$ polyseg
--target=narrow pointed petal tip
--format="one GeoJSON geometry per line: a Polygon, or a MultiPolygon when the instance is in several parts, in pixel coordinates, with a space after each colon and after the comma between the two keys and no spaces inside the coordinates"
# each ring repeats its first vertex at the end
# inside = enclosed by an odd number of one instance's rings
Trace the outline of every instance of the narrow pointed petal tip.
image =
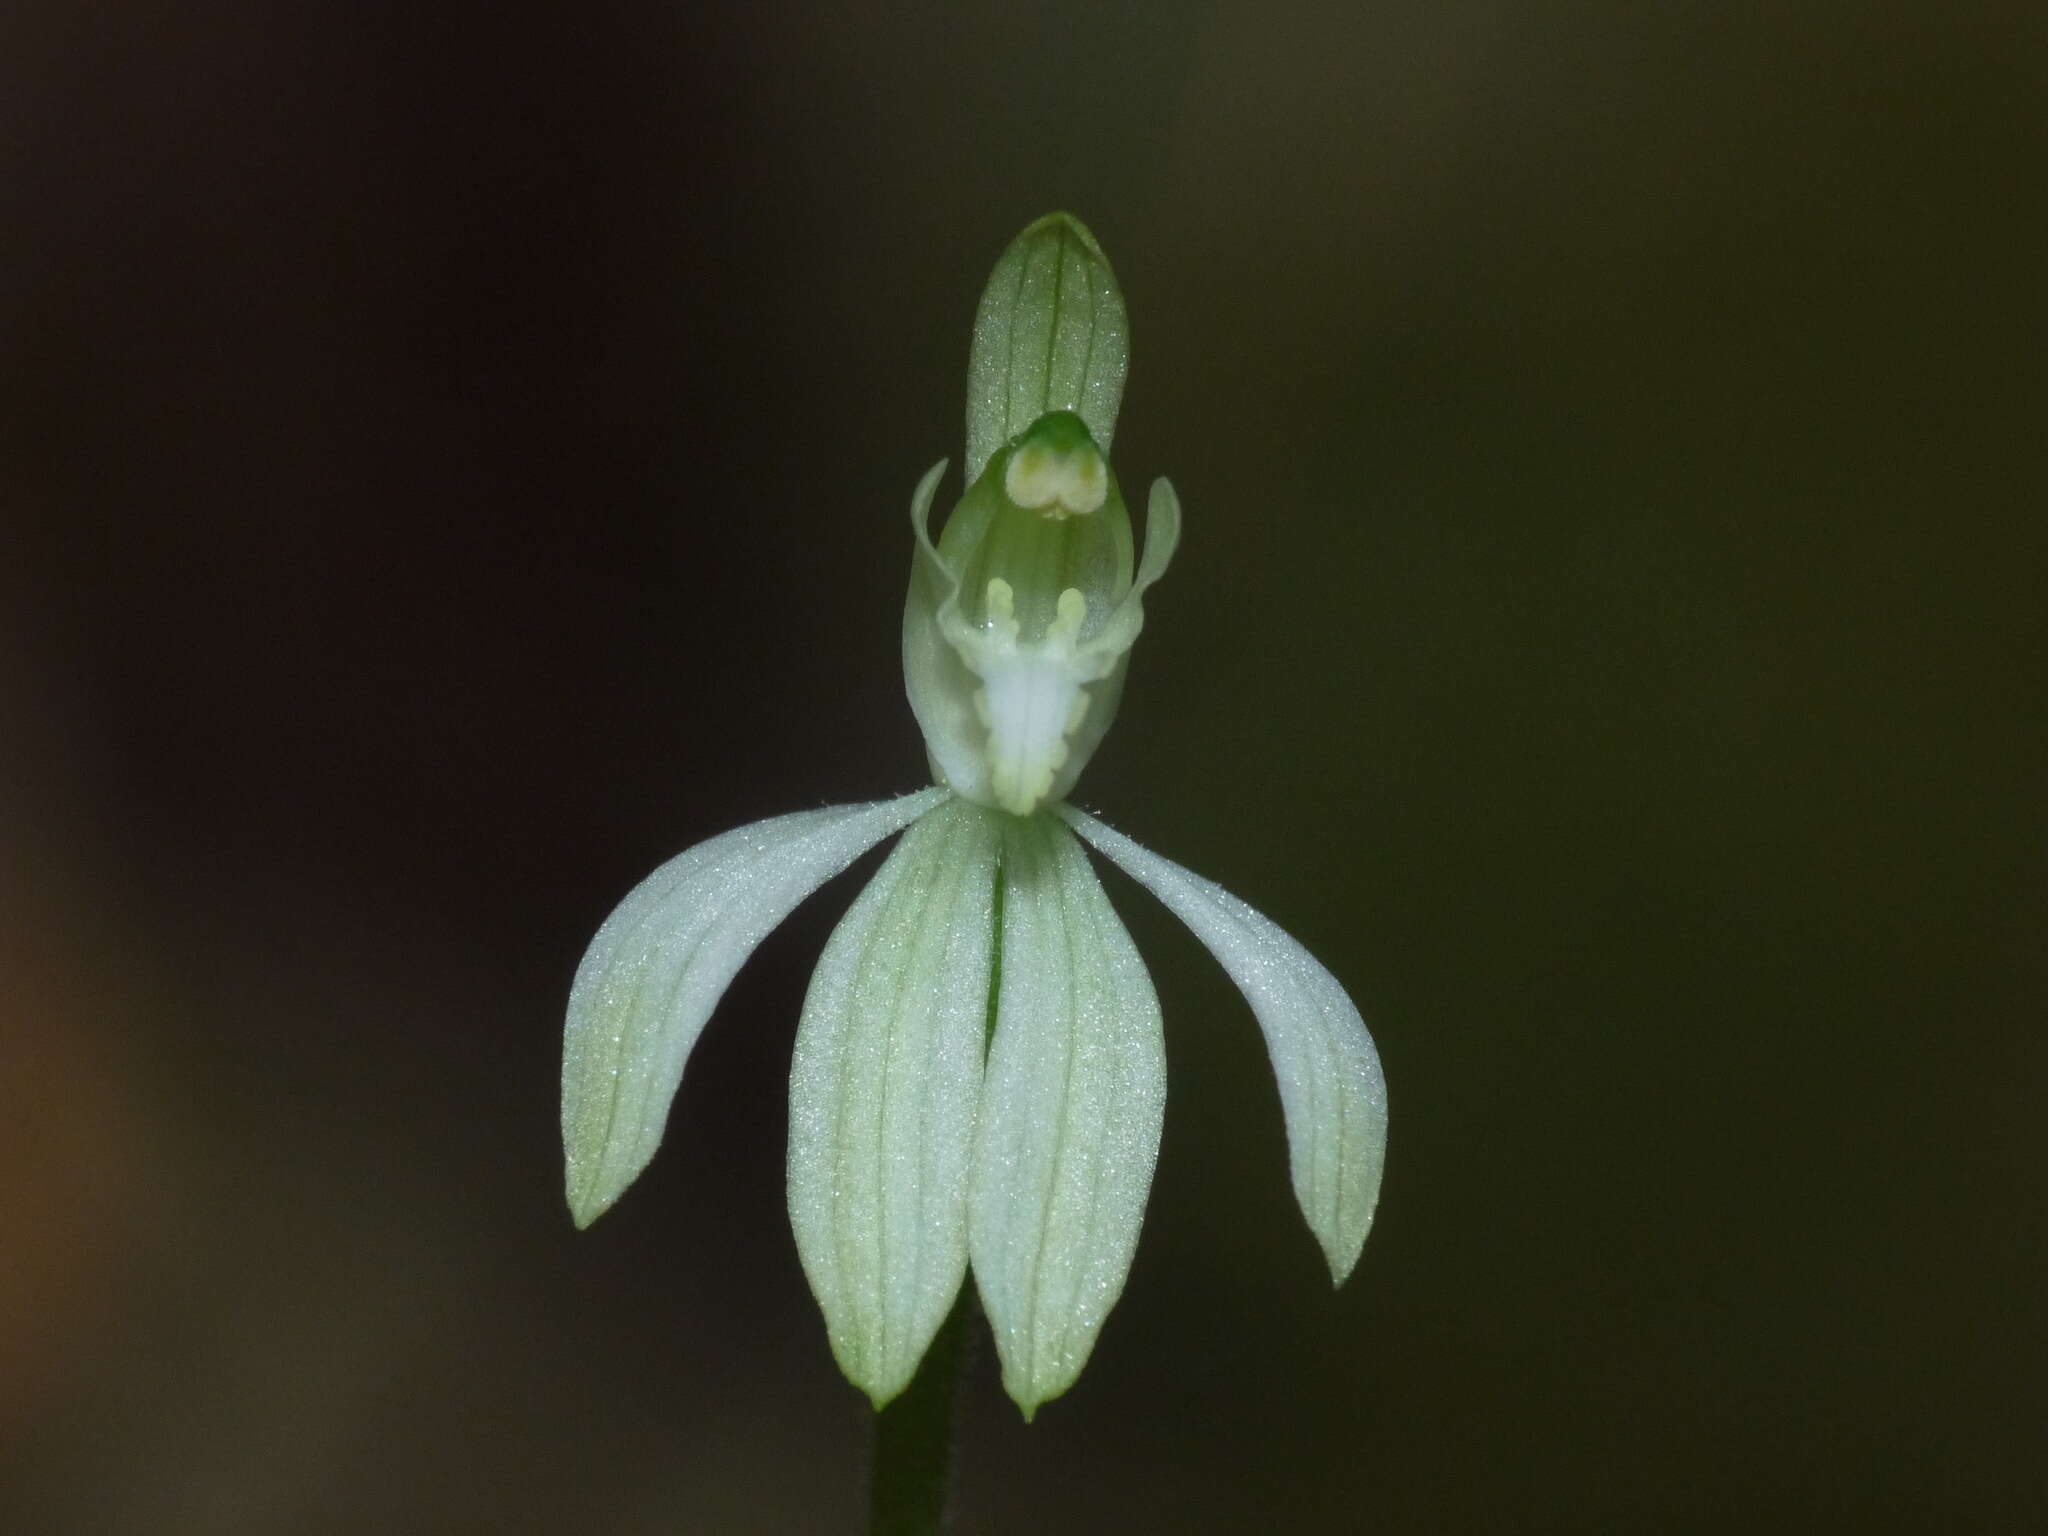
{"type": "Polygon", "coordinates": [[[904,1390],[955,1302],[967,1268],[967,1191],[980,1093],[993,952],[994,894],[1000,834],[996,813],[956,799],[926,814],[910,830],[834,931],[813,974],[796,1043],[791,1077],[788,1204],[799,1253],[843,1372],[880,1408],[904,1390]]]}
{"type": "Polygon", "coordinates": [[[1283,929],[1222,888],[1151,852],[1071,806],[1059,811],[1083,838],[1157,896],[1209,949],[1247,999],[1265,1037],[1280,1091],[1289,1144],[1292,1183],[1305,1218],[1323,1250],[1334,1284],[1341,1285],[1354,1268],[1373,1220],[1382,1178],[1387,1130],[1387,1091],[1376,1049],[1358,1011],[1335,978],[1283,929]]]}
{"type": "Polygon", "coordinates": [[[996,1340],[1006,1390],[1029,1420],[1039,1405],[1067,1390],[1079,1375],[1129,1273],[1156,1160],[1165,1100],[1165,1061],[1158,1003],[1142,961],[1075,838],[1055,818],[1044,814],[1004,820],[1001,987],[987,1065],[970,1198],[969,1243],[976,1283],[996,1340]]]}
{"type": "Polygon", "coordinates": [[[747,957],[799,902],[871,847],[948,797],[942,788],[883,802],[798,813],[753,824],[698,845],[666,863],[631,892],[601,927],[580,965],[571,990],[564,1037],[561,1116],[568,1206],[578,1228],[586,1228],[618,1199],[655,1153],[690,1051],[714,1007],[747,957]]]}

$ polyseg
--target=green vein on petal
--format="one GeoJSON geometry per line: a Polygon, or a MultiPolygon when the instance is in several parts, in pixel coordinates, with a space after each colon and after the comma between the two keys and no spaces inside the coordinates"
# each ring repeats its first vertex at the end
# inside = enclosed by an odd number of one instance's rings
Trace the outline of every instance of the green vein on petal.
{"type": "Polygon", "coordinates": [[[984,1084],[970,1201],[969,1242],[976,1283],[994,1332],[1006,1389],[1029,1418],[1039,1404],[1069,1388],[1081,1370],[1129,1272],[1156,1158],[1165,1094],[1164,1048],[1157,1000],[1141,959],[1074,837],[1056,820],[1044,814],[1005,822],[1001,987],[984,1084]]]}
{"type": "Polygon", "coordinates": [[[1244,993],[1265,1036],[1281,1094],[1294,1188],[1305,1217],[1322,1247],[1335,1283],[1341,1284],[1355,1264],[1372,1222],[1380,1188],[1387,1132],[1387,1094],[1378,1055],[1359,1012],[1334,977],[1285,931],[1224,889],[1149,851],[1078,810],[1063,805],[1059,812],[1087,841],[1151,891],[1195,933],[1244,993]]]}
{"type": "Polygon", "coordinates": [[[795,906],[862,853],[945,798],[947,791],[936,788],[885,802],[796,813],[745,826],[693,847],[660,867],[625,898],[594,937],[572,984],[565,1030],[562,1082],[562,1124],[568,1203],[578,1227],[587,1226],[612,1205],[644,1168],[658,1147],[689,1054],[713,1009],[748,956],[795,906]]]}
{"type": "Polygon", "coordinates": [[[799,1252],[841,1368],[879,1407],[903,1391],[953,1304],[967,1264],[967,1186],[981,1085],[992,948],[994,884],[1000,837],[997,813],[955,798],[916,822],[832,934],[811,980],[796,1044],[791,1077],[788,1200],[799,1252]]]}

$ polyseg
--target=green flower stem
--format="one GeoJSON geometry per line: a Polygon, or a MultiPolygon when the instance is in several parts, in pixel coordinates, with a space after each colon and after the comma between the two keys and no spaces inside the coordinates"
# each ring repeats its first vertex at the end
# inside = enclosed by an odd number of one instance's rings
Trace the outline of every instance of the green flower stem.
{"type": "Polygon", "coordinates": [[[943,1530],[952,1477],[956,1388],[970,1357],[968,1338],[977,1307],[972,1284],[963,1286],[954,1308],[931,1343],[910,1385],[876,1415],[873,1445],[870,1536],[935,1536],[943,1530]]]}

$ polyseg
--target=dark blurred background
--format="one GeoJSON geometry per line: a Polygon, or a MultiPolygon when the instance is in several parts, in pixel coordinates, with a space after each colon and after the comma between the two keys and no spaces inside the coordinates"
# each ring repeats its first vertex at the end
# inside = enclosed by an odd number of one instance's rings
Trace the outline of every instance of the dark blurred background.
{"type": "Polygon", "coordinates": [[[753,817],[915,788],[925,774],[895,655],[913,481],[958,444],[968,324],[987,267],[1023,222],[1066,206],[1101,235],[1130,296],[1135,358],[1117,450],[1127,484],[1173,474],[1190,521],[1083,802],[1275,916],[1355,990],[1386,1059],[1394,1126],[1381,1216],[1356,1277],[1334,1296],[1289,1196],[1276,1098],[1248,1010],[1191,937],[1113,876],[1166,1005],[1173,1083],[1159,1178],[1131,1284],[1078,1388],[1024,1429],[983,1366],[966,1394],[963,1531],[2012,1531],[2046,1528],[2048,889],[2041,180],[2048,29],[2038,5],[940,6],[27,3],[0,16],[0,1528],[26,1533],[843,1532],[862,1511],[866,1407],[835,1374],[782,1214],[785,1072],[807,968],[860,875],[836,882],[762,949],[702,1041],[655,1169],[588,1235],[563,1210],[555,1126],[560,1012],[575,960],[614,900],[664,857],[753,817]]]}

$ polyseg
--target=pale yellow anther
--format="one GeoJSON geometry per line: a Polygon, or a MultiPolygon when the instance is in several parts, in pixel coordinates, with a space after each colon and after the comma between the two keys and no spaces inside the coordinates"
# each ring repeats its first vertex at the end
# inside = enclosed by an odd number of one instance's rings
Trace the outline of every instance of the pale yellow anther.
{"type": "Polygon", "coordinates": [[[1014,613],[1014,592],[1009,583],[1001,578],[991,578],[986,585],[986,606],[990,626],[1002,640],[1014,642],[1019,634],[1019,625],[1014,613]]]}
{"type": "Polygon", "coordinates": [[[1005,493],[1018,507],[1043,511],[1050,519],[1092,513],[1102,506],[1107,496],[1108,476],[1105,460],[1091,444],[1068,453],[1039,443],[1026,443],[1012,454],[1004,475],[1005,493]]]}
{"type": "Polygon", "coordinates": [[[1047,631],[1047,641],[1069,645],[1078,640],[1087,615],[1087,605],[1082,593],[1078,589],[1069,587],[1063,590],[1057,600],[1055,617],[1047,631]]]}

